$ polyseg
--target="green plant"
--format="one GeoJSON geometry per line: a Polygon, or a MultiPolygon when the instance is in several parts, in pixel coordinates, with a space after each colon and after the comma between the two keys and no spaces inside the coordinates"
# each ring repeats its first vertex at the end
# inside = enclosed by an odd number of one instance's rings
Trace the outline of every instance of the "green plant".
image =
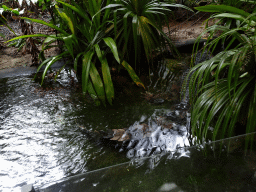
{"type": "MultiPolygon", "coordinates": [[[[221,0],[216,2],[216,3],[220,3],[221,5],[225,5],[233,7],[238,8],[249,13],[253,13],[251,12],[255,11],[255,3],[251,4],[249,3],[247,3],[251,1],[249,0],[221,0]]],[[[227,17],[228,18],[223,17],[221,18],[217,18],[218,20],[216,24],[221,24],[230,28],[231,29],[236,27],[240,24],[239,20],[234,19],[227,17]]],[[[214,12],[214,10],[212,10],[208,12],[214,12]]],[[[217,10],[216,12],[218,12],[217,10]]]]}
{"type": "MultiPolygon", "coordinates": [[[[54,62],[66,57],[74,61],[74,68],[77,72],[81,68],[82,89],[84,93],[89,92],[92,97],[97,101],[101,101],[104,105],[106,100],[111,104],[114,97],[114,90],[111,78],[110,69],[106,56],[107,52],[112,54],[118,64],[120,61],[116,44],[112,37],[109,29],[111,21],[109,19],[110,11],[105,11],[100,14],[96,14],[101,10],[103,3],[109,4],[112,0],[102,1],[103,0],[96,1],[92,0],[84,1],[79,4],[72,0],[70,5],[61,0],[56,1],[64,7],[60,8],[56,3],[55,8],[57,12],[57,26],[40,20],[23,17],[22,19],[28,20],[46,25],[58,31],[58,34],[52,35],[37,34],[31,35],[26,35],[15,38],[9,41],[25,38],[34,37],[46,37],[42,45],[42,50],[39,56],[42,62],[38,68],[38,72],[42,66],[46,65],[42,78],[42,83],[48,70],[54,62]],[[46,59],[44,56],[44,51],[52,47],[51,44],[58,40],[64,42],[64,51],[59,55],[51,57],[46,59]]],[[[127,62],[122,61],[122,65],[126,68],[133,79],[138,85],[143,85],[131,67],[127,62]]]]}
{"type": "Polygon", "coordinates": [[[54,62],[63,58],[67,58],[74,61],[74,69],[81,75],[82,89],[84,93],[88,92],[97,102],[101,101],[105,105],[106,100],[111,104],[114,97],[114,91],[109,64],[113,64],[113,58],[116,64],[121,64],[128,72],[133,80],[137,85],[144,86],[133,69],[125,60],[132,56],[126,52],[126,48],[123,49],[122,44],[124,42],[130,41],[130,37],[134,39],[134,43],[132,49],[138,50],[139,44],[137,40],[138,36],[142,36],[144,51],[146,49],[147,57],[155,46],[151,46],[158,40],[153,36],[159,33],[166,38],[169,43],[171,42],[161,30],[159,25],[156,21],[157,15],[164,15],[167,10],[164,6],[175,6],[186,7],[181,5],[172,5],[159,2],[155,0],[147,1],[124,0],[120,1],[112,0],[100,0],[76,1],[72,0],[68,3],[60,0],[56,0],[54,7],[54,11],[56,19],[54,24],[45,22],[40,20],[23,17],[22,19],[43,24],[48,26],[59,32],[54,35],[48,35],[40,34],[26,35],[15,38],[9,41],[26,38],[35,37],[45,37],[39,57],[43,61],[38,68],[38,72],[42,66],[46,65],[42,78],[42,83],[48,70],[54,62]],[[52,47],[52,42],[61,41],[64,43],[64,51],[59,55],[45,59],[44,55],[44,51],[52,47]],[[129,28],[126,26],[127,22],[129,17],[129,28]],[[156,33],[152,34],[152,29],[156,29],[156,33]],[[110,54],[112,63],[108,60],[110,54]],[[109,8],[117,8],[112,10],[109,8]],[[150,40],[153,38],[154,42],[150,40]]]}
{"type": "Polygon", "coordinates": [[[240,0],[218,0],[214,2],[224,5],[235,7],[240,8],[240,6],[241,6],[243,2],[240,0]]]}
{"type": "MultiPolygon", "coordinates": [[[[135,62],[135,66],[138,59],[141,55],[145,55],[148,62],[151,59],[152,53],[156,48],[163,47],[167,45],[172,48],[178,53],[176,49],[170,40],[162,30],[162,26],[168,21],[167,17],[171,10],[169,7],[180,7],[192,11],[191,9],[183,5],[164,2],[157,0],[117,0],[102,9],[112,9],[113,14],[114,22],[113,26],[115,35],[115,39],[117,39],[119,50],[122,50],[121,57],[127,59],[133,55],[135,59],[130,62],[135,62]]],[[[143,61],[145,59],[142,57],[143,61]]]]}
{"type": "Polygon", "coordinates": [[[217,24],[207,28],[198,38],[198,41],[204,33],[210,32],[210,34],[205,47],[212,51],[215,49],[220,40],[231,38],[224,50],[209,60],[201,63],[193,67],[190,72],[191,76],[189,89],[190,93],[190,100],[192,104],[191,121],[192,133],[198,137],[201,141],[207,138],[209,130],[209,125],[213,125],[214,129],[212,139],[221,138],[234,134],[234,127],[238,122],[246,127],[244,132],[249,133],[255,130],[256,124],[256,88],[255,84],[256,80],[256,48],[255,50],[256,42],[255,34],[256,18],[256,13],[254,12],[251,14],[243,10],[234,7],[222,5],[210,5],[195,8],[200,11],[211,12],[218,12],[211,17],[218,18],[229,18],[234,20],[238,23],[237,27],[231,29],[228,27],[217,24]],[[217,31],[222,31],[220,36],[213,40],[210,40],[217,31]],[[229,49],[236,39],[238,42],[233,49],[229,49]]]}
{"type": "Polygon", "coordinates": [[[10,8],[2,3],[0,3],[0,22],[2,22],[9,30],[13,32],[14,35],[16,35],[16,34],[13,30],[7,23],[7,19],[3,16],[3,12],[5,11],[16,14],[17,15],[18,15],[21,13],[17,10],[19,9],[14,9],[10,8]]]}

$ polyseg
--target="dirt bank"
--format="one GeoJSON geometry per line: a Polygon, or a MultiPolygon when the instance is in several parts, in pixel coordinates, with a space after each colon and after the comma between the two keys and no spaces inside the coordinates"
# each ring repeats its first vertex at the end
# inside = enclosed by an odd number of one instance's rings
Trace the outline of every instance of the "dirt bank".
{"type": "MultiPolygon", "coordinates": [[[[176,45],[181,44],[189,40],[197,38],[201,34],[204,29],[203,21],[209,16],[205,14],[199,14],[192,16],[184,17],[182,13],[179,13],[184,21],[180,21],[180,19],[170,19],[169,23],[169,27],[164,25],[163,30],[172,40],[176,45]]],[[[22,50],[18,52],[18,48],[12,47],[7,47],[7,44],[4,43],[5,40],[0,36],[0,70],[5,69],[19,67],[26,67],[32,65],[32,59],[31,55],[27,53],[22,50]]],[[[54,32],[48,27],[34,22],[33,27],[34,33],[54,34],[54,32]]],[[[22,34],[19,22],[16,20],[12,21],[9,21],[8,24],[15,32],[18,36],[22,34]]],[[[15,37],[15,36],[7,27],[2,25],[0,28],[0,33],[3,33],[6,37],[7,41],[8,40],[15,37]]],[[[58,48],[53,48],[45,53],[46,57],[49,57],[58,54],[58,48]]],[[[37,18],[49,22],[50,20],[50,15],[45,15],[40,18],[37,18]]],[[[41,48],[39,45],[38,47],[39,51],[41,48]]]]}

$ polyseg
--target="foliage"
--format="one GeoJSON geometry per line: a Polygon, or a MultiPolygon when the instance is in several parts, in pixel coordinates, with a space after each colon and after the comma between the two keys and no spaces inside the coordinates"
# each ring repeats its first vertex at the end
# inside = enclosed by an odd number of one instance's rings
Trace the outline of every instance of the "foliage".
{"type": "Polygon", "coordinates": [[[234,127],[238,122],[244,126],[246,133],[252,132],[256,126],[256,89],[255,85],[256,77],[256,70],[255,66],[256,58],[256,51],[255,47],[256,43],[255,35],[256,15],[255,11],[251,14],[243,10],[234,7],[223,5],[210,5],[207,6],[195,8],[200,11],[211,12],[218,12],[211,17],[216,18],[229,18],[234,20],[238,23],[237,27],[231,29],[227,26],[217,24],[207,28],[198,38],[198,41],[205,33],[210,32],[208,40],[205,47],[213,51],[221,40],[226,39],[230,36],[230,40],[224,51],[221,52],[208,61],[205,61],[193,67],[190,71],[191,77],[189,89],[191,102],[193,102],[191,120],[192,132],[201,140],[206,139],[210,123],[215,123],[212,139],[221,138],[234,134],[234,127]],[[211,41],[210,40],[217,31],[223,32],[219,37],[211,41]],[[236,39],[239,43],[232,49],[229,49],[236,39]]]}
{"type": "MultiPolygon", "coordinates": [[[[241,9],[249,13],[251,13],[256,10],[255,7],[256,4],[254,3],[252,4],[247,2],[250,2],[250,0],[218,0],[220,1],[215,1],[215,4],[218,4],[225,5],[241,9]]],[[[238,27],[239,23],[236,22],[237,20],[227,17],[227,18],[222,17],[224,18],[218,18],[218,24],[221,24],[226,26],[230,28],[231,29],[237,27],[238,27]]],[[[211,11],[209,12],[213,12],[215,11],[211,11]]],[[[218,12],[217,10],[216,12],[218,12]]]]}
{"type": "Polygon", "coordinates": [[[42,79],[42,84],[47,71],[53,63],[61,59],[66,58],[74,62],[74,69],[81,75],[82,89],[84,93],[89,92],[94,99],[100,101],[105,105],[106,100],[111,104],[114,97],[114,90],[110,72],[110,68],[114,58],[116,64],[121,64],[128,72],[133,80],[137,85],[144,86],[136,74],[131,65],[128,64],[125,59],[132,57],[123,45],[126,41],[125,47],[132,38],[135,42],[130,49],[138,50],[142,47],[146,52],[148,57],[158,41],[159,32],[170,44],[170,41],[161,30],[161,26],[158,22],[161,15],[165,16],[167,9],[164,7],[173,6],[179,6],[184,8],[186,6],[161,3],[157,0],[146,1],[146,0],[139,1],[131,0],[107,0],[69,1],[69,3],[59,0],[52,6],[48,1],[44,0],[39,2],[44,2],[47,6],[54,9],[55,22],[47,23],[41,20],[33,19],[22,17],[22,19],[43,24],[48,26],[59,32],[54,35],[35,34],[33,35],[24,35],[13,39],[9,41],[20,39],[34,37],[45,37],[39,57],[42,61],[41,65],[38,68],[38,72],[44,64],[46,65],[42,79]],[[52,42],[61,41],[64,43],[64,51],[59,55],[45,59],[44,55],[44,51],[52,47],[52,42]],[[140,46],[139,38],[142,37],[143,46],[140,46]],[[111,59],[111,63],[109,63],[109,55],[112,55],[111,59]],[[153,27],[156,33],[151,32],[153,27]]]}
{"type": "Polygon", "coordinates": [[[240,0],[216,0],[218,1],[214,1],[219,4],[235,7],[237,8],[241,7],[242,3],[244,3],[240,0]]]}
{"type": "MultiPolygon", "coordinates": [[[[20,51],[23,47],[23,53],[26,52],[31,54],[32,58],[32,65],[37,65],[38,63],[38,55],[39,51],[36,45],[40,43],[40,39],[36,39],[31,37],[27,39],[19,39],[9,44],[8,46],[14,46],[19,49],[17,50],[20,51]]],[[[21,7],[25,5],[24,4],[23,2],[22,6],[17,3],[17,1],[11,1],[13,7],[18,7],[16,8],[9,8],[6,3],[8,2],[6,1],[2,6],[0,9],[2,20],[3,20],[5,25],[16,35],[14,31],[7,25],[7,20],[2,14],[5,10],[5,13],[10,13],[12,17],[16,19],[16,20],[20,19],[20,15],[26,16],[30,14],[26,2],[25,3],[26,7],[24,9],[20,10],[21,7]]],[[[22,34],[25,35],[33,34],[33,28],[32,24],[23,20],[20,20],[19,24],[20,23],[22,34]]],[[[35,10],[35,6],[31,1],[30,3],[30,8],[34,8],[35,10]]]]}
{"type": "Polygon", "coordinates": [[[251,13],[254,7],[254,5],[252,5],[256,2],[253,0],[215,0],[213,4],[218,4],[230,6],[238,8],[246,11],[251,13]]]}
{"type": "MultiPolygon", "coordinates": [[[[16,9],[10,8],[2,3],[0,3],[0,22],[1,22],[11,31],[16,35],[12,28],[7,24],[7,19],[3,16],[3,12],[6,11],[13,13],[17,15],[18,15],[21,13],[17,10],[19,9],[16,9]]],[[[3,36],[3,34],[0,35],[3,36]]]]}
{"type": "Polygon", "coordinates": [[[162,30],[163,23],[168,21],[167,16],[171,11],[170,7],[179,7],[187,9],[191,11],[191,9],[185,6],[179,4],[175,4],[166,2],[162,2],[158,0],[139,0],[141,1],[133,0],[117,0],[110,4],[102,9],[102,10],[111,8],[114,15],[114,21],[113,28],[114,26],[115,39],[117,39],[118,43],[119,50],[122,50],[121,56],[127,59],[133,54],[135,55],[135,66],[138,59],[141,55],[145,55],[148,61],[150,60],[152,55],[152,51],[160,47],[165,47],[167,42],[168,46],[174,49],[178,53],[176,49],[170,40],[162,30]]]}
{"type": "MultiPolygon", "coordinates": [[[[58,14],[58,25],[47,23],[41,20],[26,18],[21,18],[23,19],[43,24],[48,26],[58,31],[59,33],[55,35],[49,35],[39,34],[20,36],[9,41],[25,38],[34,37],[46,37],[42,45],[42,51],[39,56],[42,60],[42,62],[38,68],[38,72],[44,64],[46,65],[42,79],[42,83],[47,72],[53,63],[65,57],[67,57],[74,60],[74,67],[76,71],[80,66],[82,69],[82,88],[84,93],[89,92],[94,99],[98,99],[105,104],[106,98],[111,105],[114,95],[114,91],[113,84],[111,79],[110,70],[106,56],[108,52],[112,53],[117,62],[120,63],[119,55],[118,54],[116,44],[107,31],[109,24],[108,20],[110,12],[106,11],[103,15],[94,15],[101,10],[102,1],[97,1],[92,0],[83,2],[82,7],[73,1],[72,0],[72,5],[59,0],[56,1],[64,7],[60,8],[56,3],[55,8],[58,14]],[[51,57],[46,59],[44,56],[44,51],[52,47],[51,44],[58,40],[63,41],[65,45],[64,48],[65,48],[64,52],[59,55],[51,57]],[[96,66],[100,62],[102,66],[96,66]],[[101,69],[102,73],[100,74],[98,69],[101,69]]],[[[135,78],[137,76],[132,69],[130,71],[135,78]]],[[[126,64],[123,60],[124,65],[129,67],[129,64],[126,64]]],[[[143,84],[139,81],[135,83],[143,84]]]]}

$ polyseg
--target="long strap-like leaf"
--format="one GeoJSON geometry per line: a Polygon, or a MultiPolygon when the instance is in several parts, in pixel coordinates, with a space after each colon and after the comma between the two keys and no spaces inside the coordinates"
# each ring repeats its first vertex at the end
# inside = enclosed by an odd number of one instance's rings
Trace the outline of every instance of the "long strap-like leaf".
{"type": "Polygon", "coordinates": [[[89,74],[91,63],[92,58],[94,54],[94,52],[90,50],[91,51],[86,52],[84,55],[82,62],[82,89],[83,93],[86,93],[88,89],[89,74]]]}
{"type": "Polygon", "coordinates": [[[100,48],[98,44],[96,44],[95,47],[96,52],[99,59],[102,65],[102,73],[104,84],[105,91],[106,95],[107,98],[109,103],[112,104],[112,101],[114,97],[114,90],[113,83],[111,77],[110,71],[107,60],[105,57],[104,52],[100,50],[100,48]]]}
{"type": "Polygon", "coordinates": [[[99,74],[97,69],[94,64],[95,63],[91,63],[90,71],[90,75],[93,86],[96,92],[98,97],[102,102],[105,106],[106,105],[105,100],[105,92],[102,80],[99,74]]]}
{"type": "Polygon", "coordinates": [[[128,72],[133,81],[137,84],[136,85],[143,87],[145,90],[145,86],[144,85],[136,74],[132,67],[125,61],[123,61],[122,64],[128,72]]]}

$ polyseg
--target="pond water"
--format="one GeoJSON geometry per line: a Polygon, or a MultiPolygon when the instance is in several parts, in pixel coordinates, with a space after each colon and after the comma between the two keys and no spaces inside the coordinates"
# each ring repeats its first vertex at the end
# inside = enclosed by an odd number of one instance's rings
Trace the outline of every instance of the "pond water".
{"type": "MultiPolygon", "coordinates": [[[[165,71],[167,69],[160,69],[160,75],[166,79],[159,79],[158,75],[153,74],[149,83],[148,92],[145,96],[141,94],[142,89],[135,86],[123,90],[119,90],[113,106],[97,106],[87,97],[82,95],[73,71],[63,70],[55,83],[51,78],[46,79],[45,86],[41,87],[38,83],[40,79],[33,81],[33,76],[15,77],[0,79],[0,192],[14,192],[19,191],[23,185],[32,184],[38,192],[75,191],[188,191],[254,191],[255,186],[256,153],[252,151],[249,156],[243,156],[243,145],[234,145],[237,153],[227,156],[225,143],[220,147],[224,153],[216,154],[213,150],[213,145],[188,148],[192,142],[187,129],[189,125],[189,113],[184,110],[177,110],[174,104],[179,102],[178,94],[170,99],[164,96],[178,86],[178,82],[165,71]],[[113,129],[124,130],[131,136],[125,143],[109,137],[108,133],[113,129]],[[163,104],[161,99],[152,97],[150,91],[159,90],[159,82],[166,84],[162,92],[155,93],[164,99],[163,104]],[[57,180],[58,184],[51,187],[57,180]],[[164,81],[173,82],[168,84],[164,81]]],[[[232,143],[243,143],[234,139],[232,143]]]]}
{"type": "MultiPolygon", "coordinates": [[[[148,121],[153,116],[163,110],[170,110],[174,102],[166,101],[160,105],[149,102],[142,97],[140,88],[129,89],[130,92],[119,91],[113,105],[106,108],[103,106],[96,107],[90,99],[82,95],[80,90],[76,86],[76,79],[73,71],[63,70],[56,82],[50,79],[46,80],[45,86],[41,87],[38,82],[40,80],[33,81],[33,76],[15,77],[0,79],[0,163],[5,166],[0,166],[0,192],[12,192],[20,191],[21,186],[32,183],[37,188],[51,182],[63,178],[101,168],[118,164],[129,161],[127,157],[127,150],[120,150],[121,142],[113,141],[106,139],[102,139],[102,132],[105,133],[111,129],[120,129],[127,128],[136,124],[148,121]]],[[[158,78],[154,81],[152,77],[152,88],[156,87],[158,78]]],[[[166,72],[164,77],[169,76],[166,72]]],[[[169,89],[168,86],[164,89],[169,89]]]]}
{"type": "Polygon", "coordinates": [[[59,191],[66,192],[74,192],[79,191],[83,192],[90,191],[94,192],[101,191],[144,191],[158,191],[181,192],[206,192],[227,191],[252,192],[256,191],[256,157],[255,144],[251,149],[246,151],[244,147],[245,141],[248,136],[255,139],[256,133],[235,137],[207,144],[203,146],[196,146],[181,148],[175,151],[162,155],[158,155],[150,157],[137,159],[133,161],[93,171],[57,181],[43,187],[35,192],[55,192],[59,191]]]}

